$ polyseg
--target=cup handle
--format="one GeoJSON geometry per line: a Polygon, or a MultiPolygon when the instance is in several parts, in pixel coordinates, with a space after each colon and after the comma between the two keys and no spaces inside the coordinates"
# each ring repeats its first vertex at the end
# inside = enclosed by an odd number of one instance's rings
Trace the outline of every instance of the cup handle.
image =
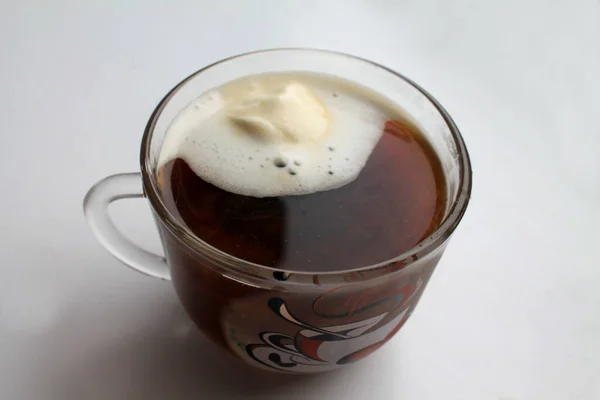
{"type": "Polygon", "coordinates": [[[98,241],[115,257],[129,267],[146,275],[164,280],[170,280],[170,274],[165,258],[149,252],[136,245],[126,238],[116,227],[110,218],[108,212],[108,207],[112,202],[123,199],[138,198],[144,197],[141,173],[124,173],[110,176],[100,181],[89,190],[85,197],[83,206],[86,219],[98,241]]]}

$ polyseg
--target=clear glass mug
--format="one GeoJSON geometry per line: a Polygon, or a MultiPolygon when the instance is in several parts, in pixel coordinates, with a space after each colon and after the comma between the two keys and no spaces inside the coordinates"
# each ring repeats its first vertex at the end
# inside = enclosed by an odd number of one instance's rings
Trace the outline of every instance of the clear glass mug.
{"type": "Polygon", "coordinates": [[[362,358],[379,348],[397,332],[412,313],[450,238],[466,210],[471,190],[471,166],[463,139],[449,115],[435,99],[416,84],[390,69],[366,60],[335,52],[307,49],[275,49],[239,55],[217,62],[189,76],[168,93],[153,112],[144,132],[140,154],[141,172],[110,176],[93,186],[85,197],[84,212],[93,232],[104,247],[126,265],[149,276],[172,281],[178,295],[189,316],[206,335],[250,364],[271,370],[298,373],[326,371],[362,358]],[[308,71],[335,75],[364,85],[387,97],[408,112],[419,125],[439,156],[447,177],[448,205],[443,221],[432,234],[412,249],[385,262],[356,269],[322,273],[286,271],[247,262],[224,253],[197,238],[170,214],[160,196],[157,179],[158,156],[168,127],[180,110],[206,90],[247,75],[283,71],[308,71]],[[116,228],[107,214],[108,204],[119,199],[143,197],[149,200],[164,248],[164,257],[147,252],[127,240],[116,228]]]}

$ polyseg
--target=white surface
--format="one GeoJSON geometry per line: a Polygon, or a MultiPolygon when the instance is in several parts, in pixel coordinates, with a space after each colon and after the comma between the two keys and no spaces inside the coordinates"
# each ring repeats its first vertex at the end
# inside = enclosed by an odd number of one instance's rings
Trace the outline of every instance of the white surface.
{"type": "MultiPolygon", "coordinates": [[[[600,122],[600,3],[596,1],[416,1],[385,0],[274,2],[190,1],[185,3],[137,1],[91,6],[39,0],[0,5],[0,133],[2,198],[0,205],[0,399],[211,399],[215,398],[372,399],[600,399],[600,265],[598,245],[600,218],[600,122]],[[266,377],[219,358],[213,347],[191,328],[169,284],[146,278],[121,266],[94,241],[81,213],[82,197],[90,185],[107,174],[136,170],[142,128],[156,103],[180,79],[205,64],[239,52],[275,46],[313,46],[350,52],[382,63],[403,72],[430,90],[450,111],[464,134],[475,167],[472,203],[411,321],[384,349],[360,363],[328,375],[296,379],[266,377]]],[[[132,201],[117,205],[115,213],[130,236],[156,250],[159,244],[145,203],[132,201]]]]}

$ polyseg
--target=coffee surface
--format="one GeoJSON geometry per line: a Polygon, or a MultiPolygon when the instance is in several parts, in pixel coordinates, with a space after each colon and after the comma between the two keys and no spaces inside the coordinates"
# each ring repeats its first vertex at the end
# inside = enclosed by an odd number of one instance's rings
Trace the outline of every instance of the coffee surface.
{"type": "Polygon", "coordinates": [[[168,161],[159,169],[159,182],[164,200],[170,212],[197,237],[220,250],[235,257],[255,263],[291,271],[310,271],[321,272],[359,268],[391,259],[410,249],[434,231],[443,219],[447,204],[446,182],[441,164],[435,152],[416,126],[406,119],[388,120],[382,128],[382,134],[361,172],[355,180],[339,188],[303,195],[256,198],[232,193],[219,188],[197,176],[185,161],[179,158],[168,161]]]}

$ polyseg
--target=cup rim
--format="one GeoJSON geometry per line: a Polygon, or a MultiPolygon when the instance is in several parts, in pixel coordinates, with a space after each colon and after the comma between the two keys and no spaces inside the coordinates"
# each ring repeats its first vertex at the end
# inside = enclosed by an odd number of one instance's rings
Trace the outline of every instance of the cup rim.
{"type": "Polygon", "coordinates": [[[407,77],[387,67],[367,59],[341,52],[314,48],[284,47],[246,52],[225,58],[208,65],[191,74],[176,85],[161,99],[148,120],[143,134],[140,155],[140,161],[144,191],[147,198],[160,219],[173,234],[192,251],[209,257],[223,264],[226,269],[234,269],[245,275],[254,276],[260,275],[248,271],[266,272],[273,274],[294,275],[300,277],[333,276],[366,271],[375,273],[393,264],[404,265],[428,255],[443,245],[452,234],[463,217],[470,199],[472,184],[472,172],[469,154],[459,129],[443,106],[426,90],[407,77]],[[446,217],[430,235],[408,250],[388,260],[356,268],[327,271],[295,271],[266,266],[241,259],[220,250],[192,234],[188,229],[181,225],[169,211],[164,203],[156,185],[156,179],[153,168],[147,162],[150,155],[150,145],[156,123],[166,105],[175,94],[192,79],[210,69],[232,60],[265,53],[290,52],[319,53],[359,61],[384,70],[407,83],[422,94],[436,109],[441,115],[450,131],[457,149],[459,169],[459,180],[456,198],[452,203],[446,217]]]}

